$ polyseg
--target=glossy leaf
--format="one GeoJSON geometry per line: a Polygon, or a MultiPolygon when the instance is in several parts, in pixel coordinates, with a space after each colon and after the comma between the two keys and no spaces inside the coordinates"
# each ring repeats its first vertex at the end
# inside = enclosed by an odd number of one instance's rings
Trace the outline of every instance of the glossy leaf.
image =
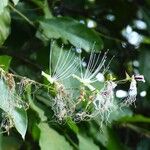
{"type": "Polygon", "coordinates": [[[12,115],[15,127],[17,130],[21,135],[23,139],[25,139],[25,135],[27,130],[28,121],[27,118],[27,114],[25,110],[23,109],[15,108],[12,115]]]}
{"type": "Polygon", "coordinates": [[[64,41],[68,41],[72,44],[77,47],[80,47],[84,49],[88,52],[90,52],[91,51],[94,44],[96,44],[95,45],[94,49],[97,51],[101,50],[103,47],[103,43],[99,35],[94,31],[88,28],[84,25],[73,19],[64,17],[59,17],[61,18],[54,18],[40,21],[39,24],[39,32],[37,32],[37,37],[38,37],[43,40],[43,38],[46,40],[53,38],[56,39],[60,38],[64,40],[64,41]],[[41,32],[42,31],[42,34],[41,32]]]}

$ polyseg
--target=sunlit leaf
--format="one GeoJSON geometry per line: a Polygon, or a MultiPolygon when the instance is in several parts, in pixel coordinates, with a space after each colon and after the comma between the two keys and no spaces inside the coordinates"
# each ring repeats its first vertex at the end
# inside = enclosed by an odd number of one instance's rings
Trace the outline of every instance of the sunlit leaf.
{"type": "MultiPolygon", "coordinates": [[[[10,14],[9,10],[5,8],[3,12],[1,13],[0,14],[0,46],[2,46],[4,42],[7,38],[10,32],[10,23],[11,21],[10,14]]],[[[1,2],[0,4],[1,6],[1,2]]],[[[0,9],[1,11],[1,7],[0,9]]]]}
{"type": "Polygon", "coordinates": [[[93,140],[89,137],[78,134],[79,144],[79,150],[99,150],[99,147],[95,144],[94,144],[93,140]]]}
{"type": "Polygon", "coordinates": [[[47,119],[47,118],[44,113],[45,113],[43,109],[41,109],[40,104],[39,104],[35,101],[32,99],[31,94],[31,88],[29,85],[28,88],[26,90],[28,94],[27,94],[30,105],[30,109],[31,107],[38,115],[41,120],[42,121],[46,121],[47,119]]]}
{"type": "Polygon", "coordinates": [[[12,57],[6,55],[2,55],[1,57],[0,55],[0,67],[4,69],[2,70],[8,71],[12,57]]]}
{"type": "Polygon", "coordinates": [[[9,116],[13,119],[14,125],[17,130],[21,135],[24,140],[27,128],[27,125],[28,123],[26,111],[22,108],[18,108],[14,106],[15,100],[14,102],[15,97],[12,97],[14,96],[10,94],[9,90],[6,85],[6,84],[3,79],[0,79],[0,94],[1,96],[0,107],[4,112],[8,113],[9,116]]]}
{"type": "Polygon", "coordinates": [[[16,5],[17,5],[19,1],[20,0],[12,0],[15,6],[16,5]]]}
{"type": "Polygon", "coordinates": [[[23,139],[25,139],[25,135],[27,130],[27,123],[28,125],[27,115],[26,111],[23,109],[15,108],[12,115],[15,127],[19,133],[20,133],[23,139]]]}
{"type": "Polygon", "coordinates": [[[3,12],[5,8],[8,4],[8,0],[1,0],[0,5],[0,16],[2,12],[3,14],[3,12]]]}
{"type": "Polygon", "coordinates": [[[56,150],[71,150],[72,148],[62,135],[58,134],[55,130],[49,127],[48,124],[44,123],[40,123],[38,127],[39,127],[40,131],[40,136],[39,143],[41,150],[51,150],[49,149],[56,150]]]}
{"type": "Polygon", "coordinates": [[[71,118],[67,118],[66,123],[67,121],[68,126],[76,133],[78,133],[79,130],[77,125],[76,124],[71,118]]]}
{"type": "Polygon", "coordinates": [[[3,79],[0,79],[0,94],[1,96],[0,107],[3,111],[8,112],[9,112],[11,106],[10,105],[10,100],[9,102],[10,98],[9,100],[10,97],[8,89],[6,85],[6,84],[3,79]]]}

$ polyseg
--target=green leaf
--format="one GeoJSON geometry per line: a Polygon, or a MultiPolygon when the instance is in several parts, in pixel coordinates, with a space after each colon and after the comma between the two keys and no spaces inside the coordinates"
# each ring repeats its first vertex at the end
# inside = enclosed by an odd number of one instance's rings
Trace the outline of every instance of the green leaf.
{"type": "Polygon", "coordinates": [[[95,47],[93,48],[97,51],[101,50],[103,47],[103,43],[98,33],[93,30],[88,28],[84,25],[73,19],[64,17],[61,17],[59,18],[46,19],[44,20],[39,22],[39,30],[37,33],[37,37],[43,40],[43,39],[48,40],[52,38],[59,39],[57,38],[61,38],[65,41],[69,41],[72,44],[77,47],[80,47],[84,49],[88,52],[90,52],[91,51],[94,44],[95,42],[95,47]],[[41,32],[42,30],[42,34],[41,32]]]}
{"type": "Polygon", "coordinates": [[[32,98],[31,97],[31,88],[29,85],[27,89],[26,88],[27,94],[27,96],[30,104],[30,108],[32,108],[38,115],[41,120],[42,121],[46,121],[47,120],[47,116],[46,118],[45,113],[43,109],[41,109],[40,104],[38,104],[35,100],[34,102],[32,98]]]}
{"type": "Polygon", "coordinates": [[[76,133],[78,133],[79,130],[77,125],[76,124],[71,118],[67,118],[66,123],[67,121],[67,123],[70,128],[71,129],[76,133]]]}
{"type": "Polygon", "coordinates": [[[110,150],[124,150],[125,149],[123,145],[120,141],[120,140],[115,131],[112,130],[114,129],[108,128],[108,140],[107,149],[110,150]]]}
{"type": "Polygon", "coordinates": [[[86,136],[85,136],[78,134],[79,144],[79,150],[99,150],[99,147],[96,145],[94,143],[92,139],[86,136]]]}
{"type": "Polygon", "coordinates": [[[90,132],[93,138],[94,139],[98,142],[101,143],[105,148],[107,146],[108,140],[108,134],[107,127],[104,125],[101,126],[101,130],[99,130],[100,127],[98,126],[100,126],[98,122],[90,122],[90,127],[89,134],[90,132]]]}
{"type": "Polygon", "coordinates": [[[19,1],[20,0],[12,0],[15,6],[16,5],[17,5],[19,1]]]}
{"type": "Polygon", "coordinates": [[[126,123],[127,124],[123,124],[123,126],[132,130],[136,132],[149,138],[150,138],[150,131],[144,128],[142,128],[132,124],[126,123]]]}
{"type": "MultiPolygon", "coordinates": [[[[8,9],[3,9],[5,10],[1,13],[0,14],[0,46],[2,46],[4,42],[7,38],[10,32],[10,21],[11,23],[10,13],[8,9]]],[[[0,4],[1,6],[1,2],[0,4]]],[[[1,11],[1,7],[0,9],[1,11]]]]}
{"type": "Polygon", "coordinates": [[[150,118],[148,117],[147,117],[140,115],[136,115],[132,116],[127,116],[122,118],[117,121],[119,122],[124,123],[128,123],[131,122],[129,123],[141,122],[146,123],[150,123],[150,118]]]}
{"type": "Polygon", "coordinates": [[[27,124],[28,124],[26,111],[23,109],[22,109],[15,107],[14,106],[15,101],[14,100],[15,98],[12,92],[12,95],[9,91],[9,90],[6,85],[3,79],[0,79],[0,94],[1,96],[0,107],[4,112],[8,113],[9,117],[10,115],[13,120],[14,124],[14,125],[17,130],[21,135],[23,139],[24,139],[27,128],[27,124]]]}
{"type": "Polygon", "coordinates": [[[28,125],[27,115],[26,111],[23,109],[15,108],[12,115],[15,127],[19,133],[20,133],[23,139],[25,139],[25,135],[27,130],[27,123],[28,125]]]}
{"type": "Polygon", "coordinates": [[[59,134],[53,129],[48,126],[48,124],[44,123],[40,123],[39,126],[38,126],[41,132],[40,135],[39,143],[41,150],[51,150],[49,149],[54,150],[71,150],[72,148],[69,144],[65,139],[64,137],[59,134]]]}
{"type": "MultiPolygon", "coordinates": [[[[130,109],[125,107],[126,108],[119,109],[119,107],[117,111],[113,111],[110,115],[109,117],[109,121],[110,123],[114,121],[117,121],[122,118],[128,116],[129,117],[133,115],[133,113],[130,109]]],[[[117,104],[116,103],[116,105],[117,105],[117,104]]]]}
{"type": "Polygon", "coordinates": [[[8,71],[12,57],[6,55],[2,55],[1,57],[0,55],[0,67],[4,69],[2,70],[8,71]]]}
{"type": "Polygon", "coordinates": [[[22,141],[13,136],[5,136],[1,135],[0,138],[0,149],[3,150],[16,150],[20,149],[22,142],[22,141]]]}
{"type": "Polygon", "coordinates": [[[141,140],[137,145],[137,150],[149,150],[150,149],[150,145],[149,138],[145,139],[147,138],[141,138],[141,140]]]}
{"type": "Polygon", "coordinates": [[[9,101],[9,97],[11,100],[11,95],[10,97],[8,89],[3,79],[0,79],[0,92],[1,98],[0,103],[0,107],[3,111],[8,112],[9,112],[11,106],[9,101]]]}
{"type": "Polygon", "coordinates": [[[8,4],[8,0],[1,0],[0,5],[0,14],[3,13],[3,12],[5,8],[8,4]]]}
{"type": "Polygon", "coordinates": [[[35,0],[32,0],[32,2],[36,4],[36,5],[42,9],[46,19],[49,19],[53,17],[53,16],[50,9],[48,2],[48,0],[37,0],[39,1],[35,0]]]}

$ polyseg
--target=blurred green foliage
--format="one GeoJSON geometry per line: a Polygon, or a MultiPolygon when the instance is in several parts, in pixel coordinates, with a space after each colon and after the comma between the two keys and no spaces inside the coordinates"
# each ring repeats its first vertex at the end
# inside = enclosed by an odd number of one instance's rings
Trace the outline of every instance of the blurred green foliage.
{"type": "MultiPolygon", "coordinates": [[[[136,107],[133,106],[126,110],[114,113],[110,118],[111,122],[107,126],[103,125],[102,129],[100,129],[98,119],[87,122],[83,122],[76,124],[71,120],[68,119],[67,124],[61,125],[50,120],[53,114],[52,110],[48,106],[48,102],[44,95],[44,91],[33,100],[30,94],[31,88],[25,96],[31,107],[27,110],[27,114],[21,110],[16,110],[12,116],[16,122],[15,126],[24,139],[23,141],[15,129],[10,130],[9,137],[6,133],[0,135],[0,150],[15,150],[19,149],[34,150],[68,150],[72,149],[87,150],[118,150],[122,149],[129,150],[150,150],[150,62],[150,4],[150,0],[74,0],[76,1],[68,0],[1,0],[0,5],[0,65],[7,71],[28,77],[34,80],[45,83],[41,77],[41,70],[48,70],[49,54],[49,43],[51,39],[56,39],[59,46],[64,43],[66,49],[72,45],[84,49],[83,55],[87,57],[87,52],[90,52],[94,42],[96,51],[102,51],[103,54],[109,48],[108,61],[115,55],[115,57],[111,63],[110,72],[118,78],[125,76],[125,71],[129,74],[144,74],[147,83],[138,85],[138,94],[136,103],[136,107]],[[28,116],[28,121],[26,120],[28,116]]],[[[124,85],[119,87],[127,91],[129,85],[124,85]]],[[[5,109],[4,107],[0,109],[5,109]]]]}

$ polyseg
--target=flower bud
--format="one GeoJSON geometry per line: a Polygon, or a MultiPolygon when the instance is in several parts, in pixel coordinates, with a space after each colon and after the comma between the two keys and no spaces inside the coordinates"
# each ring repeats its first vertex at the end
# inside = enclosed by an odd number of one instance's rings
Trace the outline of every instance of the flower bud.
{"type": "Polygon", "coordinates": [[[134,78],[136,81],[140,81],[145,82],[144,76],[142,75],[135,75],[134,78]]]}

